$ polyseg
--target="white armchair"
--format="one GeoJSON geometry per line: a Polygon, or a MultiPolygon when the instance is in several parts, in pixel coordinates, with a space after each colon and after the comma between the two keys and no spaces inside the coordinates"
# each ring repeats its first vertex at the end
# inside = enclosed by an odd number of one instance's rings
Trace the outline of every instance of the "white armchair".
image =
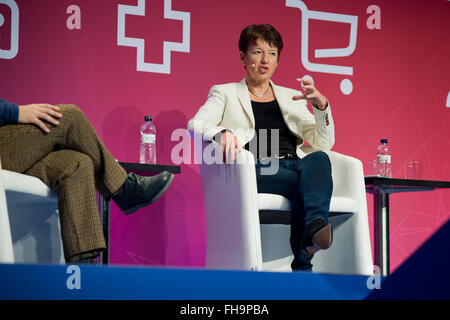
{"type": "Polygon", "coordinates": [[[0,263],[65,263],[62,246],[57,205],[57,194],[51,190],[40,180],[34,177],[5,170],[0,169],[0,263]]]}
{"type": "MultiPolygon", "coordinates": [[[[200,164],[205,203],[206,221],[206,268],[281,271],[288,271],[293,258],[289,242],[290,233],[289,216],[290,202],[280,195],[257,193],[255,162],[252,154],[245,150],[238,154],[236,164],[200,164]]],[[[373,266],[368,221],[365,187],[362,164],[358,159],[330,151],[328,152],[332,165],[332,174],[334,187],[330,210],[330,221],[333,226],[334,236],[333,244],[329,249],[316,253],[312,261],[314,272],[349,274],[373,274],[373,266]]],[[[302,147],[306,153],[314,152],[313,148],[302,147]]],[[[210,143],[204,141],[203,150],[210,143]]]]}
{"type": "MultiPolygon", "coordinates": [[[[8,212],[7,208],[5,190],[3,182],[3,174],[0,174],[0,263],[14,263],[14,256],[12,242],[8,212]]],[[[1,166],[0,162],[0,173],[2,173],[1,166]]]]}

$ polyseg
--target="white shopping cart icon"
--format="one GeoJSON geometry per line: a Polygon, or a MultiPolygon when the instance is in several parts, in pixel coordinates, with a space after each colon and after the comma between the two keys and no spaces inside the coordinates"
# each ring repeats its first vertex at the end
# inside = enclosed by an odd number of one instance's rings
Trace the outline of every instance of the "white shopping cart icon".
{"type": "MultiPolygon", "coordinates": [[[[286,0],[286,6],[300,9],[302,13],[301,34],[301,60],[304,67],[308,70],[314,72],[319,72],[353,76],[353,68],[351,67],[316,63],[309,62],[308,51],[309,19],[321,20],[334,22],[349,23],[351,27],[350,30],[350,38],[348,46],[344,48],[320,49],[315,49],[315,57],[318,58],[343,57],[351,55],[354,51],[356,46],[357,28],[357,16],[324,12],[308,10],[305,4],[299,0],[286,0]]],[[[342,79],[340,86],[341,91],[345,94],[350,94],[353,89],[353,83],[348,79],[342,79]]]]}
{"type": "MultiPolygon", "coordinates": [[[[18,52],[19,32],[19,10],[17,4],[12,0],[0,0],[0,4],[4,4],[8,6],[11,11],[11,45],[9,50],[0,49],[0,59],[12,59],[16,56],[18,52]]],[[[4,17],[0,12],[0,27],[4,26],[5,21],[4,17]]]]}

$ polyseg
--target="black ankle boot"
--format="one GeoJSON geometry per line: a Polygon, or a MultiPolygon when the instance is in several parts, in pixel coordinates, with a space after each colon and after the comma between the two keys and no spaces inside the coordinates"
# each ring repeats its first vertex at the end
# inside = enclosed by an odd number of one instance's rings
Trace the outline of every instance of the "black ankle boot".
{"type": "Polygon", "coordinates": [[[126,214],[130,214],[136,211],[140,208],[148,205],[160,198],[170,185],[174,177],[172,173],[165,171],[157,175],[149,177],[145,177],[137,175],[134,173],[129,173],[125,182],[116,194],[112,198],[120,209],[126,214]]]}

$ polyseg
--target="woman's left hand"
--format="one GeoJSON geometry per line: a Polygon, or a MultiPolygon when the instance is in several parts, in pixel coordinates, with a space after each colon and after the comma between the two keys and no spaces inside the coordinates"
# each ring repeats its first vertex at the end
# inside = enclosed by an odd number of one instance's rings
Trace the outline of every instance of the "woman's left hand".
{"type": "Polygon", "coordinates": [[[305,91],[306,92],[300,95],[293,96],[292,99],[295,100],[305,99],[312,104],[312,105],[321,110],[325,110],[328,105],[328,101],[326,97],[319,92],[310,79],[305,78],[301,79],[295,79],[300,82],[305,91]]]}

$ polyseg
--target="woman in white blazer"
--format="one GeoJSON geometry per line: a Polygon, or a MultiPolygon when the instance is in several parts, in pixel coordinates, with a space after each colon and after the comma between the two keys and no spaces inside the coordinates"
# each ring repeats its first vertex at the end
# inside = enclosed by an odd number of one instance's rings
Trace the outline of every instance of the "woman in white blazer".
{"type": "Polygon", "coordinates": [[[255,154],[258,192],[280,194],[291,200],[294,206],[291,221],[291,247],[295,258],[291,265],[293,270],[312,270],[311,260],[315,252],[322,249],[328,249],[332,243],[332,228],[328,221],[329,208],[332,192],[331,163],[326,153],[319,151],[306,156],[300,148],[305,141],[318,150],[330,150],[334,143],[334,126],[330,108],[327,98],[321,94],[309,79],[298,79],[305,93],[275,85],[270,79],[276,69],[283,46],[281,35],[269,24],[247,26],[241,33],[239,41],[240,59],[246,71],[246,76],[241,82],[216,85],[211,88],[207,101],[188,123],[188,129],[195,134],[203,136],[203,140],[220,141],[225,161],[235,158],[236,154],[244,148],[248,149],[255,154]],[[273,161],[279,161],[276,174],[264,174],[262,168],[269,167],[273,161]],[[310,112],[307,107],[307,100],[312,104],[314,113],[310,112]]]}

